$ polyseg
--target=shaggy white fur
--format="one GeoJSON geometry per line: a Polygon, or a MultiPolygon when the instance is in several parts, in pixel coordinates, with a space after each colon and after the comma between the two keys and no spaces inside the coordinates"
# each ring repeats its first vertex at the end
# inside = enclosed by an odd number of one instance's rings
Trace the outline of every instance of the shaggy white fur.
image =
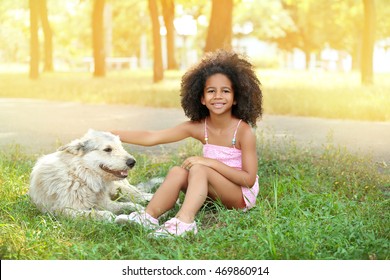
{"type": "Polygon", "coordinates": [[[115,218],[115,215],[126,211],[142,210],[144,208],[139,203],[151,200],[152,194],[144,192],[134,186],[130,185],[126,179],[129,171],[136,163],[135,159],[123,148],[119,138],[111,133],[89,130],[82,138],[74,140],[68,144],[59,148],[57,152],[41,157],[37,162],[32,171],[29,192],[32,202],[43,212],[50,212],[54,214],[60,214],[72,217],[82,216],[111,221],[115,218]],[[112,199],[121,197],[120,201],[112,199]]]}

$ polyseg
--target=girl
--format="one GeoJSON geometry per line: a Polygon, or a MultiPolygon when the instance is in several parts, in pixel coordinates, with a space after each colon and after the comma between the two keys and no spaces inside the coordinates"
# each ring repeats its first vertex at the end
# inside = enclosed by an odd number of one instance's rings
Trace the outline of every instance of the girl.
{"type": "Polygon", "coordinates": [[[257,167],[256,138],[251,128],[256,126],[256,120],[262,115],[262,92],[260,88],[260,83],[251,64],[243,57],[233,52],[222,50],[207,54],[200,63],[191,69],[182,77],[181,88],[181,104],[186,115],[191,119],[170,129],[155,131],[113,131],[123,142],[146,146],[175,142],[191,136],[203,143],[203,157],[195,156],[187,158],[181,165],[172,168],[146,208],[144,212],[134,212],[129,215],[121,215],[116,218],[116,223],[130,222],[137,223],[154,230],[154,236],[169,235],[182,235],[190,232],[197,233],[197,227],[194,220],[197,213],[208,197],[214,200],[220,200],[225,207],[246,210],[254,206],[259,189],[257,174],[257,167]],[[186,192],[182,206],[176,216],[160,227],[158,221],[158,217],[173,207],[179,196],[180,191],[186,192]]]}

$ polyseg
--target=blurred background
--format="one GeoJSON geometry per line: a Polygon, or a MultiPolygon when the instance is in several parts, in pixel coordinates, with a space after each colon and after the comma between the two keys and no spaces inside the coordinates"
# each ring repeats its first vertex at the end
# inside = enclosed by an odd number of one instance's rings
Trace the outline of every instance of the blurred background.
{"type": "MultiPolygon", "coordinates": [[[[0,98],[3,105],[11,99],[20,105],[21,99],[61,101],[94,104],[119,104],[149,107],[180,108],[180,79],[185,71],[200,60],[204,53],[222,48],[237,51],[246,55],[254,65],[263,87],[264,113],[268,115],[300,116],[347,120],[390,122],[390,0],[36,0],[0,0],[0,98]]],[[[15,119],[5,114],[4,119],[15,119]]]]}
{"type": "Polygon", "coordinates": [[[361,81],[365,84],[372,84],[374,73],[390,72],[390,4],[388,0],[65,0],[0,0],[0,72],[28,72],[33,80],[43,71],[73,72],[90,71],[95,77],[104,76],[106,72],[127,69],[154,69],[153,79],[156,83],[164,78],[164,70],[185,69],[199,60],[203,53],[220,48],[234,49],[248,55],[257,67],[271,69],[350,72],[355,70],[361,73],[361,81]]]}

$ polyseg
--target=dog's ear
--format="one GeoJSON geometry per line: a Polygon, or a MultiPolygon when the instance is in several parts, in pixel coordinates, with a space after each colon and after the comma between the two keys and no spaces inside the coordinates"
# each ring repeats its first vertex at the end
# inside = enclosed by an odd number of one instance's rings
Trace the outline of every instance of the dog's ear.
{"type": "Polygon", "coordinates": [[[97,131],[93,129],[89,128],[86,134],[87,135],[93,136],[97,131]]]}
{"type": "Polygon", "coordinates": [[[79,139],[77,139],[65,145],[58,148],[58,151],[62,151],[70,153],[76,155],[81,155],[85,153],[86,144],[85,140],[84,142],[79,139]]]}

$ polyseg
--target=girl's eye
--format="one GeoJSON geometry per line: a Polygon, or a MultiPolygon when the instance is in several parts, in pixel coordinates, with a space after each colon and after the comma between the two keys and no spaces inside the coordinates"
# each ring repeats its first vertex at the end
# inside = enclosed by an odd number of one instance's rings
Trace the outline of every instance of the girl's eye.
{"type": "Polygon", "coordinates": [[[110,147],[105,148],[103,151],[106,152],[109,152],[107,153],[112,152],[112,148],[110,147]]]}

